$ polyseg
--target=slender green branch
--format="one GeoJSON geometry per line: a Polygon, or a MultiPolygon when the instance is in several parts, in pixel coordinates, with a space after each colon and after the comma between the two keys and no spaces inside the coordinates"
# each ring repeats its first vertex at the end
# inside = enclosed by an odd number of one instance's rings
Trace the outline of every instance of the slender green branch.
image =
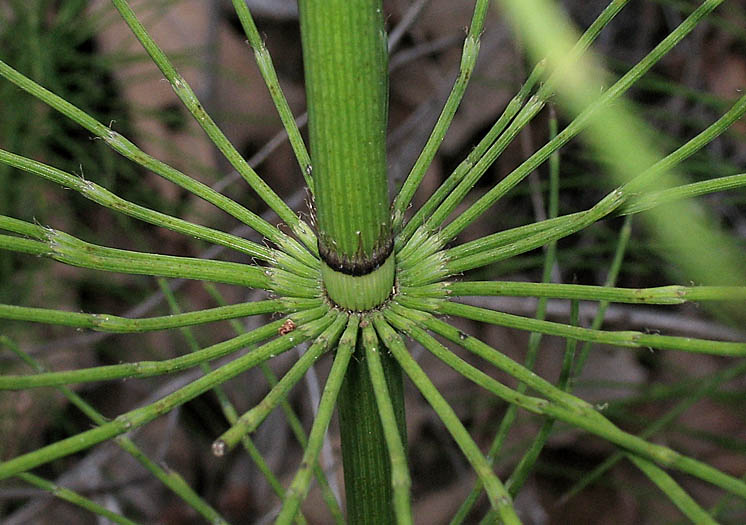
{"type": "MultiPolygon", "coordinates": [[[[649,187],[652,182],[706,146],[723,133],[746,114],[746,94],[738,99],[726,113],[683,145],[647,169],[624,184],[623,188],[631,194],[635,194],[649,187]]],[[[668,188],[665,192],[676,190],[676,188],[668,188]]],[[[648,205],[647,210],[653,207],[648,205]]],[[[720,3],[720,0],[715,3],[720,3]]]]}
{"type": "MultiPolygon", "coordinates": [[[[247,435],[241,441],[244,449],[249,455],[257,467],[267,480],[270,486],[281,500],[284,496],[284,488],[269,466],[261,453],[247,435]]],[[[238,417],[237,411],[231,402],[222,385],[216,385],[213,391],[219,403],[224,416],[229,423],[234,423],[238,417]]],[[[177,315],[182,313],[174,292],[166,279],[158,278],[158,284],[167,301],[172,314],[177,315]]],[[[198,352],[201,348],[191,328],[185,327],[180,330],[192,352],[198,352]]],[[[212,369],[208,363],[203,363],[199,365],[204,374],[209,373],[212,369]]],[[[297,521],[299,525],[305,525],[307,520],[301,515],[297,515],[297,521]]]]}
{"type": "MultiPolygon", "coordinates": [[[[717,519],[718,517],[729,510],[734,502],[735,497],[729,494],[723,494],[719,499],[717,503],[710,508],[709,513],[712,517],[717,519]]],[[[746,480],[746,476],[741,478],[746,480]]]]}
{"type": "Polygon", "coordinates": [[[126,0],[111,0],[123,19],[169,82],[179,98],[208,136],[229,162],[248,183],[257,194],[292,230],[310,250],[316,251],[316,239],[313,232],[258,175],[243,158],[207,113],[186,81],[176,70],[167,57],[149,35],[132,10],[126,0]]]}
{"type": "Polygon", "coordinates": [[[397,360],[404,371],[427,400],[438,415],[484,484],[489,499],[492,506],[498,513],[503,522],[507,524],[516,524],[521,523],[515,512],[511,498],[485,458],[453,410],[412,357],[400,337],[380,315],[376,315],[373,319],[377,331],[381,339],[397,360]]]}
{"type": "Polygon", "coordinates": [[[434,253],[411,270],[401,272],[399,276],[402,283],[406,286],[412,286],[430,283],[464,271],[501,261],[540,247],[546,244],[560,239],[583,229],[611,213],[615,209],[623,202],[624,192],[616,190],[609,194],[590,209],[581,214],[576,214],[573,219],[560,226],[545,230],[511,244],[458,259],[449,259],[446,253],[440,252],[434,253]]]}
{"type": "MultiPolygon", "coordinates": [[[[467,364],[449,352],[431,337],[408,321],[402,319],[392,312],[386,314],[397,327],[406,331],[429,350],[462,374],[488,389],[507,401],[537,413],[547,413],[559,411],[563,415],[559,418],[576,425],[582,422],[584,417],[577,414],[568,413],[560,407],[548,405],[543,401],[534,400],[520,393],[511,394],[511,390],[498,383],[479,370],[467,364]]],[[[458,340],[465,341],[466,337],[458,336],[458,340]]],[[[453,519],[457,523],[461,521],[453,519]]],[[[462,512],[461,518],[465,517],[462,512]]],[[[512,475],[511,479],[516,480],[512,475]]]]}
{"type": "MultiPolygon", "coordinates": [[[[529,396],[522,392],[508,387],[490,377],[486,373],[462,360],[426,332],[415,319],[426,320],[416,312],[397,306],[383,314],[397,328],[413,338],[439,359],[465,377],[494,394],[511,405],[520,407],[539,415],[556,417],[573,425],[580,425],[582,419],[588,416],[584,413],[594,409],[582,400],[574,400],[568,404],[569,397],[557,394],[560,390],[537,376],[530,370],[501,355],[498,360],[507,372],[517,377],[521,374],[533,378],[532,384],[538,382],[546,387],[542,393],[548,393],[549,400],[529,396]]],[[[465,334],[460,332],[459,339],[465,341],[470,338],[465,334]]],[[[501,427],[500,435],[507,431],[501,427]]]]}
{"type": "MultiPolygon", "coordinates": [[[[516,498],[522,482],[522,478],[526,477],[541,449],[543,441],[535,441],[526,453],[506,483],[506,487],[511,497],[516,498]]],[[[559,152],[554,152],[550,158],[549,203],[547,212],[548,218],[554,218],[558,215],[559,201],[559,152]]],[[[490,450],[492,454],[491,460],[499,454],[504,442],[513,426],[517,417],[518,406],[510,405],[503,416],[497,431],[495,440],[490,450]]],[[[528,346],[523,365],[530,370],[534,369],[538,356],[539,347],[542,337],[541,333],[531,332],[528,342],[528,346]]],[[[556,242],[552,242],[546,247],[542,273],[542,284],[549,283],[552,276],[552,271],[555,266],[557,247],[556,242]]],[[[545,320],[548,298],[539,298],[536,309],[535,320],[545,320]]],[[[557,123],[554,111],[550,111],[550,139],[555,137],[557,133],[557,123]]],[[[527,385],[521,382],[516,386],[516,391],[522,394],[526,392],[527,385]]],[[[543,435],[548,436],[549,431],[545,425],[543,435]]],[[[541,430],[537,437],[542,438],[541,430]]]]}
{"type": "Polygon", "coordinates": [[[23,170],[79,192],[83,196],[101,205],[149,223],[216,244],[231,248],[248,255],[273,264],[302,276],[312,278],[317,276],[318,271],[299,262],[294,258],[284,253],[231,234],[196,224],[152,210],[128,201],[89,180],[76,176],[42,163],[0,149],[0,162],[23,170]]]}
{"type": "MultiPolygon", "coordinates": [[[[521,131],[543,108],[547,100],[552,94],[557,72],[549,79],[521,110],[509,126],[478,160],[438,208],[419,229],[419,233],[402,248],[400,256],[403,264],[414,264],[415,261],[404,262],[416,250],[418,241],[430,237],[451,214],[480,178],[521,131]]],[[[621,10],[630,0],[615,0],[608,5],[580,38],[566,58],[567,64],[571,64],[580,57],[597,37],[600,32],[621,10]]],[[[534,170],[536,166],[517,175],[523,164],[493,189],[500,189],[504,194],[534,170]]],[[[422,251],[420,257],[428,255],[427,251],[422,251]]],[[[540,70],[543,70],[546,64],[541,63],[540,70]]]]}
{"type": "Polygon", "coordinates": [[[233,0],[233,6],[255,55],[256,61],[279,115],[286,132],[307,185],[312,195],[314,191],[311,161],[294,117],[282,90],[267,47],[258,31],[246,2],[241,0],[233,0]]]}
{"type": "MultiPolygon", "coordinates": [[[[561,160],[559,151],[555,151],[550,155],[549,162],[549,185],[548,198],[549,202],[547,206],[547,217],[551,219],[556,218],[559,214],[559,196],[560,174],[560,162],[561,160]]],[[[556,110],[552,105],[549,109],[549,140],[553,139],[557,136],[558,130],[558,122],[556,110]]],[[[556,261],[552,261],[553,265],[556,261]]]]}
{"type": "MultiPolygon", "coordinates": [[[[588,403],[561,390],[483,342],[423,312],[418,312],[396,305],[390,309],[392,315],[398,315],[411,319],[469,351],[474,353],[546,397],[546,400],[529,398],[506,387],[472,366],[464,363],[462,374],[471,371],[469,377],[481,377],[484,381],[480,384],[508,402],[515,403],[532,412],[562,420],[601,437],[623,448],[652,460],[664,467],[676,469],[697,477],[741,497],[746,498],[746,483],[720,471],[709,465],[687,457],[667,447],[647,442],[639,437],[622,431],[588,403]]],[[[419,337],[422,333],[436,345],[440,344],[415,326],[409,330],[419,337]]]]}
{"type": "Polygon", "coordinates": [[[411,481],[407,461],[406,450],[399,433],[397,420],[392,401],[390,396],[379,353],[381,350],[376,331],[368,324],[363,330],[363,340],[370,378],[375,395],[391,465],[391,481],[393,492],[394,509],[397,523],[401,525],[412,524],[411,498],[410,493],[411,481]]]}
{"type": "MultiPolygon", "coordinates": [[[[525,239],[547,230],[565,225],[570,222],[577,220],[585,212],[576,212],[554,218],[535,222],[525,225],[494,233],[453,247],[446,250],[446,255],[448,259],[459,259],[480,253],[488,250],[505,246],[517,241],[525,239]]],[[[434,238],[431,242],[435,242],[434,238]]]]}
{"type": "Polygon", "coordinates": [[[52,253],[48,243],[42,241],[27,239],[15,236],[0,235],[0,249],[8,250],[33,255],[50,257],[52,253]]]}
{"type": "MultiPolygon", "coordinates": [[[[549,418],[543,424],[533,441],[516,466],[513,472],[506,482],[506,488],[512,496],[516,497],[551,433],[554,422],[554,418],[549,418]]],[[[557,387],[566,391],[570,378],[575,353],[576,341],[568,338],[564,355],[562,367],[557,387]]],[[[449,525],[460,525],[465,520],[481,493],[482,489],[481,483],[477,482],[452,519],[449,525]]],[[[507,429],[501,424],[487,453],[487,458],[492,464],[497,458],[507,437],[507,429]]],[[[571,324],[578,325],[578,302],[573,300],[571,311],[571,324]]]]}
{"type": "Polygon", "coordinates": [[[5,230],[32,238],[38,240],[44,240],[46,236],[46,230],[44,227],[37,224],[32,224],[25,221],[2,215],[0,215],[0,230],[5,230]]]}
{"type": "MultiPolygon", "coordinates": [[[[699,401],[715,392],[717,388],[726,383],[742,376],[746,373],[746,360],[743,360],[719,372],[697,386],[688,386],[684,391],[685,397],[669,410],[644,429],[639,435],[642,439],[648,439],[661,431],[680,417],[690,408],[699,401]]],[[[607,471],[624,458],[623,452],[615,452],[567,490],[558,500],[558,505],[562,505],[580,492],[586,487],[597,480],[607,471]]]]}
{"type": "MultiPolygon", "coordinates": [[[[227,525],[227,521],[192,489],[176,471],[166,469],[160,464],[154,461],[142,452],[132,440],[125,436],[118,436],[114,441],[121,448],[129,454],[156,478],[197,512],[212,523],[227,525]]],[[[108,420],[92,406],[70,389],[66,387],[57,387],[58,391],[97,425],[105,424],[108,420]]],[[[47,371],[40,363],[27,353],[22,350],[5,336],[0,336],[0,344],[4,344],[37,373],[42,373],[47,371]]]]}
{"type": "Polygon", "coordinates": [[[98,504],[74,491],[61,486],[30,473],[23,473],[16,476],[20,479],[36,487],[46,491],[58,498],[87,510],[96,515],[116,523],[127,525],[137,525],[137,523],[98,504]]]}
{"type": "MultiPolygon", "coordinates": [[[[746,113],[746,95],[736,102],[730,110],[692,139],[623,185],[614,190],[587,211],[547,220],[537,224],[498,233],[443,252],[432,253],[452,237],[444,233],[455,221],[438,234],[430,237],[425,245],[419,247],[416,268],[400,272],[400,280],[406,284],[423,284],[471,269],[494,263],[538,247],[576,232],[612,213],[653,181],[712,141],[746,113]],[[425,258],[428,252],[433,254],[425,258]]],[[[559,139],[563,133],[573,126],[574,121],[560,135],[550,141],[547,147],[559,139]]],[[[403,267],[411,267],[412,263],[403,263],[403,267]]],[[[503,184],[507,177],[497,185],[503,184]]],[[[554,149],[545,156],[550,156],[554,149]]]]}
{"type": "Polygon", "coordinates": [[[57,230],[48,229],[47,243],[51,253],[50,257],[60,262],[80,267],[122,273],[210,280],[211,281],[267,289],[271,288],[270,280],[263,270],[259,267],[221,261],[162,255],[103,247],[89,243],[57,230]]]}
{"type": "MultiPolygon", "coordinates": [[[[605,280],[604,286],[611,288],[616,284],[624,259],[631,234],[632,216],[627,216],[620,231],[614,255],[605,280]]],[[[591,342],[586,342],[582,346],[576,361],[573,372],[571,376],[577,378],[581,375],[591,350],[591,342]]],[[[600,329],[603,323],[610,302],[603,300],[599,302],[597,312],[591,324],[591,329],[600,329]]]]}
{"type": "Polygon", "coordinates": [[[469,282],[443,282],[417,287],[401,287],[402,294],[417,297],[430,297],[439,298],[469,296],[494,296],[531,297],[596,301],[605,301],[617,303],[646,304],[661,304],[668,305],[699,301],[746,301],[746,287],[712,286],[689,286],[673,285],[651,288],[619,288],[600,286],[565,284],[500,281],[471,281],[469,282]]]}
{"type": "MultiPolygon", "coordinates": [[[[554,418],[549,418],[542,426],[534,441],[521,459],[506,483],[508,489],[511,495],[515,496],[523,483],[527,474],[549,435],[553,426],[554,418]]],[[[610,288],[616,282],[631,231],[631,222],[629,216],[625,221],[620,233],[616,251],[605,285],[610,288]]],[[[573,372],[573,358],[576,344],[576,340],[567,338],[567,345],[558,387],[563,390],[569,390],[568,385],[573,372]]],[[[490,450],[491,457],[496,455],[501,447],[506,435],[506,429],[501,426],[496,435],[490,450]]],[[[598,311],[592,323],[592,328],[597,329],[601,326],[608,305],[608,301],[601,301],[598,311]]],[[[579,375],[592,344],[588,341],[583,347],[575,367],[575,373],[579,375]]],[[[578,302],[573,299],[571,311],[571,325],[577,326],[578,302]]],[[[474,489],[467,501],[475,501],[479,493],[474,489]]],[[[465,512],[469,506],[461,505],[465,512]]],[[[460,516],[465,517],[463,511],[460,516]]]]}
{"type": "MultiPolygon", "coordinates": [[[[483,156],[420,228],[420,235],[427,235],[437,230],[464,199],[479,179],[526,126],[543,108],[545,103],[534,96],[526,105],[521,112],[489,149],[487,153],[483,156]]],[[[418,262],[426,252],[422,251],[417,258],[409,260],[413,253],[412,248],[405,246],[401,251],[402,264],[408,267],[418,262]]],[[[512,185],[508,184],[509,178],[502,179],[501,184],[506,188],[506,192],[528,175],[529,173],[523,173],[521,179],[515,179],[512,185]]]]}
{"type": "MultiPolygon", "coordinates": [[[[696,10],[626,74],[580,113],[566,128],[512,172],[438,233],[434,235],[438,241],[433,243],[437,250],[453,239],[465,228],[479,217],[499,199],[549,158],[552,153],[563,146],[589,125],[595,116],[624,93],[657,62],[697,26],[699,22],[720,4],[724,0],[711,0],[704,3],[696,10]]],[[[534,110],[529,103],[523,111],[529,113],[534,110]]],[[[616,206],[612,207],[607,213],[612,212],[621,202],[621,198],[616,206]]],[[[610,199],[619,189],[606,196],[610,199]]],[[[739,107],[742,115],[744,108],[739,107]]],[[[720,132],[725,131],[726,125],[720,132]]]]}
{"type": "MultiPolygon", "coordinates": [[[[555,418],[545,420],[531,444],[523,455],[506,482],[506,486],[511,496],[516,497],[534,466],[553,429],[555,418]]],[[[566,345],[560,376],[557,386],[564,391],[568,391],[575,353],[577,345],[577,340],[567,338],[566,345]]],[[[571,311],[571,325],[578,326],[579,309],[577,301],[573,301],[571,311]]]]}
{"type": "Polygon", "coordinates": [[[716,192],[741,188],[746,186],[746,174],[739,174],[721,177],[688,184],[655,192],[644,194],[638,199],[626,204],[620,208],[619,213],[623,215],[638,213],[673,202],[683,199],[688,199],[716,192]]]}
{"type": "Polygon", "coordinates": [[[335,344],[345,326],[348,317],[336,311],[337,316],[332,324],[319,336],[302,356],[270,391],[259,404],[244,414],[225,432],[213,443],[213,450],[216,455],[221,455],[236,446],[243,436],[255,431],[261,423],[277,406],[323,353],[330,349],[335,344]]]}
{"type": "MultiPolygon", "coordinates": [[[[557,386],[561,389],[569,392],[571,388],[571,382],[577,345],[577,340],[569,338],[567,338],[565,352],[563,357],[563,361],[557,386]]],[[[579,302],[575,300],[571,301],[570,318],[570,324],[573,326],[580,326],[579,315],[579,302]]]]}
{"type": "Polygon", "coordinates": [[[336,355],[320,401],[317,415],[314,421],[302,459],[300,467],[286,493],[281,511],[276,521],[278,525],[287,524],[298,511],[310,488],[312,465],[316,464],[323,442],[350,359],[355,349],[358,333],[359,316],[355,315],[350,315],[347,327],[340,340],[336,351],[336,355]]]}
{"type": "MultiPolygon", "coordinates": [[[[30,375],[0,375],[0,390],[22,389],[126,378],[143,378],[172,373],[222,357],[242,348],[267,339],[277,334],[285,321],[281,319],[231,339],[179,357],[160,361],[145,361],[71,370],[30,375]]],[[[323,306],[288,316],[298,327],[298,335],[289,336],[289,342],[299,342],[305,339],[306,331],[319,324],[316,320],[327,312],[328,307],[323,306]]]]}
{"type": "Polygon", "coordinates": [[[631,348],[673,349],[696,353],[702,353],[727,356],[746,356],[746,342],[735,342],[715,341],[684,337],[668,336],[631,331],[622,331],[610,332],[533,319],[474,306],[441,300],[408,298],[403,296],[396,299],[400,304],[425,311],[457,316],[498,325],[580,340],[631,348]]]}
{"type": "Polygon", "coordinates": [[[671,502],[678,507],[686,517],[696,524],[716,525],[718,523],[686,493],[671,476],[648,460],[639,457],[632,454],[627,453],[626,457],[633,463],[652,481],[661,489],[671,502]]]}
{"type": "Polygon", "coordinates": [[[536,85],[544,75],[546,63],[542,61],[535,66],[528,78],[519,91],[510,101],[499,118],[486,134],[469,154],[416,212],[396,236],[395,245],[398,251],[402,250],[407,243],[407,250],[419,245],[419,241],[415,240],[411,245],[407,242],[417,230],[418,235],[424,235],[424,230],[418,229],[458,184],[470,171],[500,135],[523,106],[536,85]]]}
{"type": "MultiPolygon", "coordinates": [[[[505,484],[512,497],[516,496],[521,484],[521,477],[528,474],[551,431],[551,423],[554,419],[548,419],[535,437],[534,441],[522,458],[505,484]]],[[[464,521],[480,496],[483,486],[478,479],[474,486],[452,519],[449,525],[460,525],[464,521]]],[[[500,424],[486,456],[490,464],[494,464],[503,446],[509,430],[509,420],[505,415],[500,424]]],[[[562,376],[558,386],[563,389],[567,379],[561,379],[571,372],[574,353],[574,340],[568,339],[568,344],[563,361],[562,376]]],[[[571,323],[576,324],[576,310],[577,302],[572,302],[575,314],[571,323]]],[[[494,512],[490,511],[484,519],[494,519],[494,512]]],[[[517,406],[511,404],[508,411],[517,406]]],[[[445,354],[444,359],[450,359],[445,354]]]]}
{"type": "MultiPolygon", "coordinates": [[[[317,480],[321,489],[322,497],[326,503],[335,522],[339,525],[344,524],[344,517],[336,496],[331,488],[324,472],[320,465],[314,464],[313,473],[317,480]]],[[[281,406],[290,428],[300,446],[305,449],[309,443],[302,424],[288,400],[282,400],[281,406]]],[[[261,363],[258,367],[270,386],[274,387],[278,382],[276,375],[266,363],[261,363]]],[[[225,305],[225,300],[215,286],[208,283],[202,283],[206,290],[220,305],[225,305]]],[[[233,319],[230,323],[238,336],[247,332],[239,322],[233,319]]],[[[238,415],[234,410],[228,422],[232,424],[238,419],[238,415]]],[[[277,482],[278,494],[284,494],[284,488],[277,482]]],[[[247,436],[242,442],[251,442],[247,436]]],[[[284,500],[284,495],[280,497],[284,500]]]]}
{"type": "Polygon", "coordinates": [[[394,231],[399,230],[404,218],[404,214],[441,144],[462,99],[474,69],[479,52],[480,38],[484,24],[490,0],[477,0],[467,35],[464,42],[458,76],[447,99],[428,140],[407,177],[392,206],[394,231]]]}
{"type": "MultiPolygon", "coordinates": [[[[516,474],[520,477],[527,476],[540,452],[551,429],[551,425],[545,424],[540,431],[505,485],[512,497],[517,496],[521,482],[515,483],[516,474]]],[[[559,211],[559,152],[554,152],[550,158],[549,171],[549,202],[547,214],[550,219],[556,218],[559,211]]],[[[516,405],[510,405],[501,421],[494,439],[487,454],[487,459],[492,465],[499,453],[516,417],[516,405]]],[[[451,525],[456,525],[462,523],[476,502],[482,490],[482,484],[477,480],[474,487],[461,505],[451,521],[451,525]]],[[[542,284],[548,283],[551,279],[552,271],[556,263],[557,244],[553,242],[549,244],[544,256],[544,267],[542,273],[542,284]]],[[[529,339],[529,346],[525,361],[527,369],[533,368],[541,338],[539,334],[532,333],[529,339]]],[[[550,140],[557,135],[557,118],[553,109],[550,113],[549,128],[549,136],[550,140]]],[[[537,305],[536,314],[537,319],[544,319],[546,312],[546,298],[537,305]]],[[[569,354],[568,375],[572,367],[572,357],[574,353],[574,345],[571,352],[569,346],[570,340],[568,340],[568,348],[565,354],[565,362],[569,354]]],[[[523,394],[526,389],[525,383],[520,383],[517,390],[523,394]]]]}
{"type": "Polygon", "coordinates": [[[292,238],[284,234],[276,227],[236,202],[149,155],[123,136],[57,95],[46,89],[0,60],[0,74],[20,88],[37,98],[83,127],[105,142],[113,149],[125,157],[207,201],[249,226],[285,251],[311,267],[318,267],[318,260],[292,238]]]}
{"type": "MultiPolygon", "coordinates": [[[[717,224],[701,207],[692,202],[685,202],[674,208],[658,209],[646,217],[649,228],[666,244],[665,255],[676,260],[677,266],[690,278],[709,284],[724,283],[731,284],[744,282],[746,276],[742,251],[730,237],[720,232],[717,224]]],[[[592,148],[609,160],[609,174],[629,193],[636,193],[643,189],[662,189],[681,185],[681,176],[663,163],[655,166],[661,170],[649,169],[659,156],[654,146],[656,139],[647,126],[622,99],[612,106],[605,105],[589,122],[589,132],[584,136],[592,148]],[[629,182],[630,174],[641,173],[647,174],[629,182]]],[[[531,50],[538,56],[551,52],[555,58],[560,58],[574,38],[570,20],[554,4],[543,0],[503,0],[504,7],[513,15],[531,50]]],[[[572,113],[582,113],[599,101],[597,83],[604,73],[592,60],[585,60],[583,64],[566,71],[558,85],[558,93],[572,113]]],[[[694,29],[713,10],[725,0],[706,0],[675,30],[656,47],[656,51],[694,29]]],[[[735,106],[744,106],[743,98],[735,106]]]]}
{"type": "Polygon", "coordinates": [[[27,321],[82,328],[111,333],[135,333],[169,329],[196,325],[254,315],[270,313],[287,313],[321,306],[320,299],[304,299],[284,298],[244,303],[178,314],[148,318],[126,318],[108,314],[90,314],[49,309],[0,304],[0,319],[27,321]]]}
{"type": "Polygon", "coordinates": [[[70,265],[93,269],[122,273],[205,280],[274,291],[285,295],[310,298],[321,296],[318,281],[295,275],[280,269],[271,269],[230,262],[174,256],[152,254],[104,247],[85,242],[70,235],[47,227],[45,242],[0,235],[0,249],[4,249],[45,256],[70,265]]]}
{"type": "Polygon", "coordinates": [[[151,404],[128,412],[98,427],[43,447],[37,450],[0,463],[0,479],[7,478],[49,462],[75,453],[144,425],[162,415],[221,384],[271,357],[289,350],[305,340],[318,336],[332,322],[331,315],[327,316],[295,330],[292,339],[290,334],[278,338],[230,362],[151,404]]]}

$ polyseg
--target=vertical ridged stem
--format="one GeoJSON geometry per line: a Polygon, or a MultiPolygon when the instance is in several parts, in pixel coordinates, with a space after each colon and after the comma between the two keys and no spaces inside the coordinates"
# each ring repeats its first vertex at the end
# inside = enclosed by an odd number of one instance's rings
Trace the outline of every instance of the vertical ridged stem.
{"type": "Polygon", "coordinates": [[[310,145],[315,187],[315,210],[319,235],[319,251],[325,263],[323,275],[329,297],[340,306],[354,310],[365,310],[379,305],[389,296],[393,284],[394,264],[385,264],[391,255],[392,247],[385,151],[385,136],[387,117],[387,51],[381,0],[302,0],[299,4],[309,116],[310,145]],[[364,288],[350,297],[345,291],[357,288],[358,281],[369,281],[364,288]]]}
{"type": "MultiPolygon", "coordinates": [[[[381,0],[300,0],[299,9],[308,105],[311,160],[313,166],[315,210],[324,286],[330,300],[346,309],[364,311],[379,306],[389,298],[394,282],[394,263],[386,168],[385,141],[388,90],[386,38],[381,0]]],[[[394,522],[390,462],[362,343],[358,341],[354,359],[350,361],[338,400],[348,522],[354,524],[388,524],[394,522]]],[[[386,355],[382,357],[384,372],[401,433],[404,428],[403,394],[401,372],[395,361],[386,355]]]]}
{"type": "Polygon", "coordinates": [[[381,352],[386,349],[380,344],[375,331],[372,326],[368,325],[363,329],[363,343],[366,353],[367,366],[379,411],[380,418],[390,460],[391,472],[391,483],[395,516],[398,525],[412,525],[413,521],[412,515],[410,490],[411,486],[411,478],[409,472],[406,451],[400,430],[405,430],[404,420],[401,416],[401,411],[397,412],[393,404],[382,363],[381,352]]]}
{"type": "MultiPolygon", "coordinates": [[[[342,447],[348,524],[359,524],[384,525],[395,523],[390,461],[363,345],[359,338],[355,355],[350,361],[338,400],[339,419],[342,447]]],[[[400,435],[405,436],[403,389],[401,370],[395,360],[387,353],[380,353],[381,362],[396,416],[400,435]]],[[[369,322],[364,319],[362,324],[369,322]]]]}

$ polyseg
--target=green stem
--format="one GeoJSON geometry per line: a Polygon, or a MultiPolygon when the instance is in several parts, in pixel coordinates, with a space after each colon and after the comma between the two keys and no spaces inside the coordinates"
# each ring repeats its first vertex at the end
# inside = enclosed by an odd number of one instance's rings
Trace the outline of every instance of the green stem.
{"type": "MultiPolygon", "coordinates": [[[[388,103],[387,50],[382,0],[300,0],[299,8],[309,119],[309,130],[319,254],[322,260],[322,280],[329,300],[347,310],[366,311],[381,305],[388,299],[393,288],[395,267],[386,164],[386,132],[388,103]]],[[[392,523],[395,519],[390,463],[362,343],[358,339],[355,358],[350,361],[338,400],[348,519],[350,523],[392,523]]],[[[389,390],[403,436],[403,390],[400,370],[393,359],[382,355],[389,390]]]]}
{"type": "Polygon", "coordinates": [[[363,329],[363,340],[370,377],[379,410],[379,414],[390,459],[392,476],[391,480],[394,502],[394,509],[398,525],[412,525],[411,498],[410,494],[411,480],[408,469],[406,451],[399,429],[399,424],[387,384],[385,375],[381,360],[381,348],[375,330],[369,325],[363,329]]]}
{"type": "MultiPolygon", "coordinates": [[[[357,351],[349,364],[338,402],[339,418],[346,492],[348,520],[350,524],[387,524],[395,522],[394,505],[389,455],[372,384],[362,341],[358,339],[357,351]]],[[[401,370],[390,355],[384,353],[381,358],[390,396],[394,405],[400,435],[405,436],[403,389],[401,370]]],[[[360,322],[363,328],[369,325],[370,320],[365,318],[360,322]]]]}
{"type": "Polygon", "coordinates": [[[394,266],[390,260],[393,247],[386,172],[385,137],[387,118],[387,51],[381,0],[302,0],[299,4],[309,116],[309,128],[315,190],[316,217],[319,233],[319,252],[324,262],[322,270],[329,297],[342,307],[354,310],[365,310],[379,305],[387,299],[393,286],[394,266]],[[367,281],[363,287],[357,286],[360,281],[367,281]],[[350,286],[356,292],[347,295],[350,286]]]}

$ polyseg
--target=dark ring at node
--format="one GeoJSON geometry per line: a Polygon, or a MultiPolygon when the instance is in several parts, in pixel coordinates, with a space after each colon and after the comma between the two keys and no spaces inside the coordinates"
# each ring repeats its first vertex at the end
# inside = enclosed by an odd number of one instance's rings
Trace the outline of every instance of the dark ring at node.
{"type": "Polygon", "coordinates": [[[372,254],[364,259],[359,256],[351,257],[347,255],[341,255],[328,248],[319,240],[318,244],[319,254],[321,258],[329,267],[338,272],[353,276],[362,276],[371,273],[379,268],[389,257],[393,251],[394,245],[393,238],[389,237],[377,242],[372,254]]]}

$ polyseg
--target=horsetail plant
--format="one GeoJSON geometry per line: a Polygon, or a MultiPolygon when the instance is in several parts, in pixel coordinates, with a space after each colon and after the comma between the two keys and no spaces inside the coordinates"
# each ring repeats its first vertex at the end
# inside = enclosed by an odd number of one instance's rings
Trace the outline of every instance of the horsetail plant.
{"type": "Polygon", "coordinates": [[[308,149],[285,97],[266,45],[244,0],[232,2],[283,124],[312,201],[312,221],[305,220],[276,193],[233,146],[125,0],[111,1],[188,111],[232,167],[286,226],[278,227],[245,206],[144,152],[127,138],[1,60],[0,76],[76,123],[124,157],[211,204],[259,233],[266,242],[256,242],[134,203],[83,177],[0,148],[0,163],[70,189],[104,207],[142,221],[227,248],[251,259],[250,263],[158,254],[97,245],[52,227],[4,215],[0,216],[0,248],[88,269],[156,277],[170,308],[170,315],[144,318],[0,304],[0,318],[106,332],[130,334],[180,328],[188,350],[177,357],[51,371],[6,335],[0,343],[32,369],[34,373],[0,375],[0,390],[54,387],[93,422],[95,427],[0,462],[0,479],[16,478],[119,524],[134,521],[31,471],[111,439],[210,524],[228,522],[216,508],[178,475],[147,456],[128,434],[207,392],[215,392],[228,427],[211,445],[218,462],[240,445],[260,469],[280,501],[276,523],[307,523],[302,507],[315,477],[335,523],[413,523],[412,476],[408,465],[404,378],[423,395],[476,474],[476,483],[451,523],[465,522],[484,490],[489,505],[484,522],[520,523],[523,516],[514,503],[552,433],[561,425],[599,437],[620,450],[594,476],[621,459],[629,459],[691,522],[715,523],[725,504],[707,510],[678,483],[682,473],[715,486],[721,493],[746,501],[745,472],[728,472],[649,439],[697,400],[745,374],[746,343],[601,328],[608,303],[676,305],[688,302],[739,304],[728,315],[742,316],[746,295],[746,259],[735,241],[716,231],[706,213],[690,204],[693,197],[746,187],[743,172],[687,184],[677,172],[684,161],[715,140],[746,113],[746,96],[739,99],[720,118],[662,157],[624,98],[625,93],[725,0],[704,0],[653,50],[608,87],[598,91],[598,83],[607,79],[588,49],[629,0],[612,0],[583,34],[577,38],[555,5],[545,0],[476,0],[464,43],[459,73],[429,138],[402,185],[390,200],[386,150],[388,111],[388,51],[382,0],[299,0],[299,11],[308,111],[308,149]],[[685,396],[678,406],[639,436],[623,429],[598,407],[571,393],[594,344],[716,355],[735,361],[685,396]],[[409,210],[458,109],[475,69],[486,18],[493,7],[508,15],[536,62],[531,74],[484,137],[418,209],[409,210]],[[509,406],[486,453],[414,356],[407,341],[414,341],[443,363],[509,406]],[[626,215],[606,282],[603,286],[551,282],[560,241],[603,219],[626,215]],[[630,235],[632,215],[650,216],[649,227],[695,282],[635,289],[615,286],[630,235]],[[612,190],[591,208],[564,215],[559,214],[560,149],[578,136],[607,158],[612,190]],[[551,166],[547,218],[459,244],[459,235],[547,161],[551,166]],[[173,374],[199,366],[202,372],[159,398],[108,419],[70,387],[87,383],[173,374]],[[474,201],[468,201],[479,181],[519,134],[554,101],[557,97],[570,120],[562,130],[552,110],[549,141],[474,201]],[[250,437],[276,407],[281,407],[303,449],[301,465],[286,487],[273,472],[250,437]],[[324,353],[332,355],[332,364],[308,436],[287,397],[324,353]],[[477,271],[545,246],[541,283],[461,279],[463,273],[477,271]],[[518,363],[487,342],[451,324],[454,317],[530,332],[525,364],[518,363]],[[544,422],[534,439],[505,478],[495,467],[520,408],[544,422]],[[241,415],[232,404],[222,385],[256,366],[271,384],[261,402],[241,415]],[[337,407],[346,502],[339,503],[318,458],[337,407]],[[200,280],[219,306],[183,313],[165,278],[200,280]],[[543,334],[567,340],[559,378],[555,383],[534,373],[543,334]],[[462,298],[490,296],[539,298],[536,318],[498,311],[462,298]],[[236,336],[202,348],[190,329],[219,321],[232,321],[236,336]],[[226,304],[212,282],[265,291],[267,298],[236,304],[226,304]],[[267,365],[273,358],[307,344],[306,348],[279,380],[267,365]],[[571,301],[568,323],[546,320],[548,299],[571,301]],[[590,327],[580,325],[579,301],[600,303],[590,327]],[[282,316],[246,332],[238,319],[265,314],[282,316]],[[518,381],[514,388],[492,377],[496,369],[518,381]]]}

